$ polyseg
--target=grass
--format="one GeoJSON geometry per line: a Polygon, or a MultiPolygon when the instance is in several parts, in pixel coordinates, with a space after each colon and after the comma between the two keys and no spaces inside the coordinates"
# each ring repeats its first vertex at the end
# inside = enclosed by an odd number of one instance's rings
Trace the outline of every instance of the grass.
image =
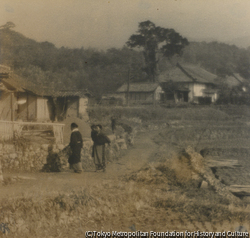
{"type": "Polygon", "coordinates": [[[88,110],[90,120],[102,121],[109,122],[112,115],[118,118],[138,118],[144,122],[151,121],[160,120],[158,121],[167,120],[196,120],[194,121],[203,120],[228,120],[229,116],[225,113],[215,107],[199,107],[201,106],[186,108],[165,108],[158,106],[148,106],[126,107],[110,107],[97,106],[93,107],[89,107],[88,110]]]}
{"type": "Polygon", "coordinates": [[[222,105],[218,106],[219,110],[220,110],[231,116],[235,116],[239,118],[246,118],[246,119],[250,117],[250,106],[248,105],[237,105],[230,104],[226,105],[222,105]]]}
{"type": "MultiPolygon", "coordinates": [[[[115,230],[130,231],[129,227],[135,223],[136,228],[143,231],[154,230],[158,231],[166,228],[166,224],[173,225],[182,224],[183,230],[188,228],[188,224],[198,221],[207,222],[225,221],[232,222],[240,222],[249,221],[249,217],[250,207],[230,205],[230,201],[218,195],[212,190],[201,190],[191,186],[181,187],[180,184],[187,183],[183,180],[179,180],[179,184],[173,184],[169,178],[172,174],[167,172],[173,171],[171,168],[165,169],[161,172],[149,173],[150,169],[154,171],[159,171],[165,165],[161,164],[156,167],[145,168],[141,170],[138,176],[138,180],[131,179],[127,181],[116,180],[114,181],[104,181],[90,187],[73,191],[69,193],[62,193],[40,194],[26,194],[20,197],[4,199],[0,202],[1,212],[0,220],[7,225],[10,230],[8,237],[83,237],[86,230],[101,230],[106,231],[115,230]],[[143,180],[142,178],[147,178],[148,183],[143,180]]],[[[0,232],[0,237],[7,237],[2,234],[0,232]]]]}

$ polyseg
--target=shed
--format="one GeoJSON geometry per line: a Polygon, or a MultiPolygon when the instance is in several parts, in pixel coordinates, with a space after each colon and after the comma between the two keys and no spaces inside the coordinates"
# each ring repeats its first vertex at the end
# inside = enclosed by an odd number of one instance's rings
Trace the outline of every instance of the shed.
{"type": "Polygon", "coordinates": [[[51,111],[51,120],[61,121],[65,119],[65,118],[69,116],[72,117],[87,117],[87,112],[88,100],[91,95],[87,90],[53,90],[47,88],[40,92],[36,91],[36,93],[42,95],[48,99],[48,106],[51,111]]]}
{"type": "Polygon", "coordinates": [[[124,99],[127,99],[127,96],[130,103],[155,103],[160,101],[162,97],[161,95],[165,93],[164,92],[161,87],[159,83],[154,83],[145,82],[141,83],[130,83],[128,87],[128,84],[123,84],[116,92],[121,95],[122,95],[124,99]]]}
{"type": "MultiPolygon", "coordinates": [[[[2,112],[0,118],[6,120],[17,120],[19,119],[23,121],[62,121],[67,116],[87,116],[87,110],[88,98],[91,94],[85,90],[63,90],[45,87],[41,85],[37,85],[25,79],[14,74],[10,70],[6,72],[5,77],[1,76],[0,91],[1,89],[0,109],[2,112]]],[[[0,73],[2,72],[0,66],[0,73]]]]}

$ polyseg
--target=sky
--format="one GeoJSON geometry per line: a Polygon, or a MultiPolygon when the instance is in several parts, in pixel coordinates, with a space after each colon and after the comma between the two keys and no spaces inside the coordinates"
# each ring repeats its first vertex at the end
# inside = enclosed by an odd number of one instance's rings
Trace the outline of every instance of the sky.
{"type": "Polygon", "coordinates": [[[0,0],[0,26],[9,21],[13,22],[17,26],[13,29],[19,32],[27,37],[41,42],[48,41],[54,44],[58,47],[80,48],[81,47],[87,48],[92,47],[100,49],[105,49],[113,47],[119,48],[124,46],[129,37],[137,31],[139,22],[149,20],[153,22],[158,26],[166,28],[173,28],[183,36],[191,40],[217,40],[221,42],[231,42],[235,39],[245,38],[250,40],[250,0],[108,0],[4,0],[0,0]]]}

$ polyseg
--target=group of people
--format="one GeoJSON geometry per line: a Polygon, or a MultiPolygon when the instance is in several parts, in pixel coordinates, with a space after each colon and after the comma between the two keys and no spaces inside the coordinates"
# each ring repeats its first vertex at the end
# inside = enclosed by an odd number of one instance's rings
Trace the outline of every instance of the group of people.
{"type": "MultiPolygon", "coordinates": [[[[92,154],[94,161],[96,171],[101,170],[105,171],[106,167],[105,154],[105,144],[109,144],[109,146],[111,142],[110,140],[102,131],[102,125],[98,124],[99,125],[92,125],[91,128],[91,137],[93,141],[92,154]]],[[[72,123],[71,126],[71,134],[70,141],[69,145],[71,149],[71,154],[68,160],[71,169],[72,169],[77,173],[81,173],[82,171],[81,160],[81,149],[83,145],[82,135],[81,134],[76,123],[72,123]]]]}

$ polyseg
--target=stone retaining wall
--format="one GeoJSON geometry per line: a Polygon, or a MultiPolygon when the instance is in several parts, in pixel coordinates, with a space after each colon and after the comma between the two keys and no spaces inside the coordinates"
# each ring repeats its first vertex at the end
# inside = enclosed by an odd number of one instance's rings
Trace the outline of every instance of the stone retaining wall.
{"type": "MultiPolygon", "coordinates": [[[[58,153],[68,145],[60,144],[46,144],[38,145],[40,144],[35,144],[19,147],[12,144],[0,144],[0,181],[1,179],[1,166],[3,171],[38,171],[42,170],[45,164],[49,161],[51,157],[56,156],[61,159],[67,163],[67,153],[58,153]]],[[[121,151],[126,150],[129,138],[117,138],[112,135],[108,137],[110,137],[111,141],[111,146],[107,146],[107,150],[106,150],[108,162],[112,161],[116,159],[120,156],[121,151]]],[[[87,169],[93,166],[92,149],[93,142],[91,140],[87,140],[83,142],[82,155],[82,160],[83,168],[87,169]]]]}
{"type": "Polygon", "coordinates": [[[59,149],[64,147],[64,145],[54,145],[44,144],[40,145],[38,144],[28,145],[25,147],[19,147],[12,144],[0,144],[2,169],[4,171],[37,171],[41,169],[46,162],[46,160],[48,156],[51,151],[59,151],[59,149]]]}

